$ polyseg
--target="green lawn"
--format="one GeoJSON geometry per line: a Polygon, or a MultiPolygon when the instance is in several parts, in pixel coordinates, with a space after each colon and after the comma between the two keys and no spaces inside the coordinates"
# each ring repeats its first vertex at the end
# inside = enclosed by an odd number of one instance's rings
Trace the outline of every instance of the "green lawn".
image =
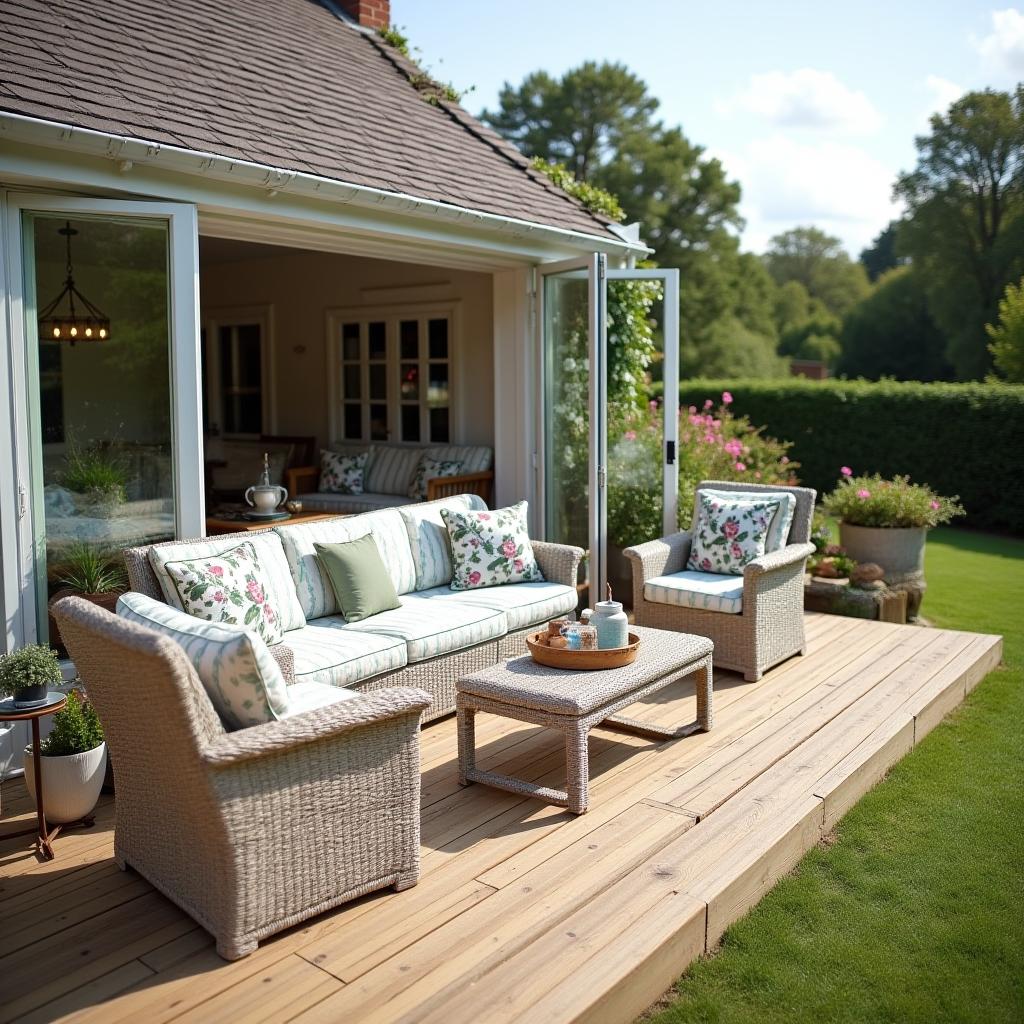
{"type": "Polygon", "coordinates": [[[1005,667],[990,674],[962,707],[934,731],[840,822],[833,843],[822,843],[745,918],[729,929],[719,953],[695,964],[676,986],[672,1004],[652,1017],[659,1024],[682,1022],[977,1022],[987,1024],[1024,1021],[1024,542],[947,529],[934,531],[928,542],[927,589],[922,611],[936,625],[1004,635],[1005,667]]]}

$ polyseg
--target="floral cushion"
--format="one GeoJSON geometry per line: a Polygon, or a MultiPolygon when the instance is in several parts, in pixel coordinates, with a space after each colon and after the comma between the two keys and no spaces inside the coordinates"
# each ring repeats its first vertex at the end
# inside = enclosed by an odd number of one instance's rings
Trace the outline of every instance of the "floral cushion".
{"type": "Polygon", "coordinates": [[[362,494],[364,489],[364,474],[369,456],[369,452],[362,452],[358,454],[344,454],[327,450],[321,450],[321,469],[318,487],[319,492],[351,494],[362,494]]]}
{"type": "Polygon", "coordinates": [[[424,454],[420,458],[408,490],[408,497],[420,500],[425,500],[427,496],[427,481],[434,478],[458,476],[462,471],[462,462],[440,460],[424,454]]]}
{"type": "Polygon", "coordinates": [[[536,561],[528,534],[526,518],[527,502],[523,501],[507,508],[491,511],[461,511],[444,508],[440,511],[452,542],[453,565],[452,590],[464,590],[515,583],[544,581],[544,577],[536,561]]]}
{"type": "Polygon", "coordinates": [[[780,501],[779,511],[773,516],[768,532],[765,547],[765,554],[780,550],[788,544],[790,531],[795,514],[796,500],[794,495],[787,491],[729,491],[703,488],[700,493],[726,500],[761,501],[780,501]]]}
{"type": "Polygon", "coordinates": [[[692,546],[687,568],[706,573],[742,575],[744,567],[750,562],[764,555],[770,525],[780,506],[779,500],[758,500],[726,499],[698,492],[698,515],[693,534],[692,546]]]}
{"type": "Polygon", "coordinates": [[[267,643],[273,645],[282,639],[281,613],[273,596],[252,542],[245,542],[216,556],[165,563],[165,569],[176,590],[183,611],[197,618],[212,622],[243,626],[254,631],[267,643]]]}
{"type": "Polygon", "coordinates": [[[179,644],[193,666],[215,709],[228,729],[240,729],[287,717],[290,705],[288,688],[279,666],[260,637],[243,626],[205,622],[140,593],[130,592],[119,597],[116,610],[119,616],[168,636],[179,644]]]}

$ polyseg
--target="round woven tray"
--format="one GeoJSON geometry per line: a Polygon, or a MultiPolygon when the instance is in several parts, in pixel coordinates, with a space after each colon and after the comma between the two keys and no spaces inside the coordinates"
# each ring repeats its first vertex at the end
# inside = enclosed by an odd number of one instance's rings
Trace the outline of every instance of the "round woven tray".
{"type": "Polygon", "coordinates": [[[627,666],[636,660],[641,638],[637,634],[630,632],[628,646],[621,648],[598,650],[584,650],[576,651],[560,648],[552,648],[540,642],[540,638],[546,634],[546,629],[526,635],[527,645],[532,658],[538,663],[549,667],[573,670],[594,670],[609,669],[627,666]]]}

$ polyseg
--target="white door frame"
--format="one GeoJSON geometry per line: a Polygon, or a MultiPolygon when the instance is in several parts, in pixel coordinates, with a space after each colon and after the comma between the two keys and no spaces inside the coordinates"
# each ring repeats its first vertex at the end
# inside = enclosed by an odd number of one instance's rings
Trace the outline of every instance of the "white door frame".
{"type": "MultiPolygon", "coordinates": [[[[26,308],[23,213],[66,214],[70,217],[120,218],[162,220],[168,224],[169,317],[171,410],[176,531],[179,536],[198,536],[205,532],[199,333],[199,277],[197,215],[196,206],[185,203],[130,201],[12,192],[6,194],[3,226],[9,315],[6,372],[11,405],[9,420],[0,433],[0,442],[11,440],[13,456],[0,456],[0,523],[17,522],[17,582],[12,584],[6,557],[3,571],[5,598],[10,587],[17,586],[21,635],[8,636],[8,644],[32,643],[40,636],[35,596],[35,577],[39,560],[36,545],[42,541],[32,519],[42,514],[40,503],[31,501],[30,481],[40,482],[32,451],[30,378],[27,357],[36,339],[25,318],[26,308]]],[[[12,619],[8,608],[8,633],[12,619]]],[[[4,551],[9,552],[4,532],[4,551]]]]}

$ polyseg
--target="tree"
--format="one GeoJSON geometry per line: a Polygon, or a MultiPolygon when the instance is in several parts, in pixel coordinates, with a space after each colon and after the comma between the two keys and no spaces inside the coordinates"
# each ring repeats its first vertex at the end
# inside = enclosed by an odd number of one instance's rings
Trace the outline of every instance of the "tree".
{"type": "Polygon", "coordinates": [[[774,318],[776,331],[779,338],[779,354],[797,359],[820,361],[831,367],[835,364],[840,348],[839,337],[842,322],[818,299],[811,297],[802,283],[796,280],[791,280],[775,289],[774,318]]]}
{"type": "Polygon", "coordinates": [[[924,287],[915,267],[907,266],[893,269],[882,275],[872,295],[848,314],[841,332],[841,353],[837,368],[841,374],[876,379],[884,377],[923,381],[952,379],[953,372],[945,357],[945,338],[931,316],[924,287]]]}
{"type": "Polygon", "coordinates": [[[778,285],[793,281],[800,282],[811,297],[817,299],[835,316],[842,317],[869,293],[870,287],[865,269],[861,264],[853,262],[842,248],[840,240],[812,226],[791,229],[772,238],[764,258],[766,266],[778,285]]]}
{"type": "Polygon", "coordinates": [[[992,341],[990,349],[997,369],[1007,380],[1020,383],[1024,381],[1024,277],[1019,284],[1007,286],[1004,296],[999,303],[999,317],[996,325],[986,325],[986,330],[992,341]]]}
{"type": "Polygon", "coordinates": [[[1024,274],[1024,86],[1018,85],[1013,93],[988,90],[969,93],[951,105],[946,115],[932,115],[929,134],[917,138],[918,162],[914,171],[899,176],[894,193],[906,203],[908,214],[897,230],[897,250],[912,259],[925,290],[932,317],[947,337],[947,356],[961,379],[981,378],[992,367],[985,326],[996,319],[998,302],[1008,284],[1024,274]]]}
{"type": "Polygon", "coordinates": [[[899,256],[896,250],[896,237],[898,221],[891,221],[875,238],[871,246],[862,250],[859,258],[866,271],[871,282],[876,281],[883,273],[896,267],[906,261],[899,256]]]}

